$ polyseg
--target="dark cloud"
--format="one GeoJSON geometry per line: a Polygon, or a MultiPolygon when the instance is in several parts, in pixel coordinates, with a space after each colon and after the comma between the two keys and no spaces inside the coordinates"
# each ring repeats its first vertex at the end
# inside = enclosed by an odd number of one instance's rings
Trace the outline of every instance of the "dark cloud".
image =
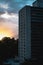
{"type": "Polygon", "coordinates": [[[6,11],[11,12],[17,13],[21,8],[22,7],[26,5],[28,3],[29,5],[31,1],[35,1],[33,0],[0,0],[0,3],[8,4],[9,8],[8,9],[2,8],[0,8],[0,12],[6,11]]]}

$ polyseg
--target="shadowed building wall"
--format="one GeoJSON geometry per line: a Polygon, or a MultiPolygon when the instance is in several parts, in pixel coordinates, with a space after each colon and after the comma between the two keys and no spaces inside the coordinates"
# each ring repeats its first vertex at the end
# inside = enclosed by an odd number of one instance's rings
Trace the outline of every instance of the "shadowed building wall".
{"type": "Polygon", "coordinates": [[[31,10],[31,47],[32,57],[38,59],[36,60],[40,60],[43,59],[43,8],[36,7],[32,7],[31,10]]]}

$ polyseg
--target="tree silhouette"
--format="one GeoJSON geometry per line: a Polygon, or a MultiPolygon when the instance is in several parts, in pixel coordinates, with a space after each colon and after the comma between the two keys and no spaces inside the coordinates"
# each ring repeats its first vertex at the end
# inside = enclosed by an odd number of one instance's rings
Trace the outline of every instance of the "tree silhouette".
{"type": "Polygon", "coordinates": [[[0,42],[0,65],[1,65],[2,62],[9,58],[16,58],[14,57],[18,55],[18,38],[16,41],[13,37],[12,39],[8,37],[4,37],[0,42]]]}

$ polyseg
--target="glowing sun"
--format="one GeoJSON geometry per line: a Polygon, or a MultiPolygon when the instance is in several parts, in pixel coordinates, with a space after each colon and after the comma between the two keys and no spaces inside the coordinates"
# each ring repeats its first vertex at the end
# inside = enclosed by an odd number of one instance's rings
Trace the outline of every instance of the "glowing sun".
{"type": "Polygon", "coordinates": [[[11,37],[7,34],[1,34],[0,32],[0,40],[2,40],[2,38],[7,37],[11,37]]]}
{"type": "Polygon", "coordinates": [[[8,37],[12,38],[12,34],[13,35],[11,30],[5,29],[1,29],[0,32],[0,40],[1,40],[3,39],[1,38],[8,37]]]}

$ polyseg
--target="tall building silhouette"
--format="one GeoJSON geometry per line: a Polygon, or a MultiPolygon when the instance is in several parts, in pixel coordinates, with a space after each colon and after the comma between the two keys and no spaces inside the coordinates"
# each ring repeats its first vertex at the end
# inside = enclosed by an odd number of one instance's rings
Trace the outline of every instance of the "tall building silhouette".
{"type": "Polygon", "coordinates": [[[29,8],[25,7],[19,11],[19,51],[20,55],[19,53],[20,57],[20,60],[25,60],[23,59],[31,58],[31,28],[30,24],[31,26],[30,20],[31,22],[30,11],[30,6],[29,8]],[[27,11],[27,9],[28,9],[28,10],[27,11]],[[28,17],[28,15],[29,15],[29,16],[28,17]],[[28,23],[28,21],[29,21],[29,22],[28,23]]]}
{"type": "MultiPolygon", "coordinates": [[[[21,61],[26,60],[26,59],[31,59],[31,58],[35,60],[39,60],[39,61],[42,61],[43,60],[43,8],[38,6],[38,7],[33,7],[33,6],[26,6],[19,11],[19,56],[21,61]]],[[[39,0],[39,1],[42,1],[42,0],[39,0]]],[[[38,0],[37,0],[38,1],[38,0]]],[[[41,6],[41,5],[40,5],[41,6]]]]}

